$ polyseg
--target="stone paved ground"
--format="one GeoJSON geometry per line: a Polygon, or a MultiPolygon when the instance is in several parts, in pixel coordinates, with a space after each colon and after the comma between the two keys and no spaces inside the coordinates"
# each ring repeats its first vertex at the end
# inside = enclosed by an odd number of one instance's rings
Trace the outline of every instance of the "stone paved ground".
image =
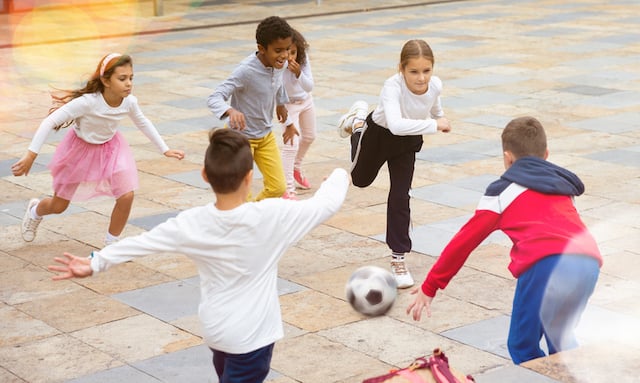
{"type": "Polygon", "coordinates": [[[506,270],[508,243],[497,233],[479,247],[453,282],[435,301],[433,317],[416,324],[403,313],[411,296],[403,290],[389,315],[372,319],[356,314],[344,300],[344,283],[354,269],[367,263],[386,267],[389,252],[383,241],[387,175],[384,170],[370,188],[350,190],[342,211],[291,249],[280,264],[280,289],[286,336],[276,345],[269,382],[355,382],[407,363],[439,346],[445,350],[455,368],[474,375],[478,382],[577,382],[637,382],[640,346],[640,193],[640,4],[634,0],[515,0],[484,0],[449,2],[371,1],[219,1],[197,2],[165,0],[163,17],[152,17],[150,1],[130,6],[127,2],[0,15],[0,378],[1,382],[214,382],[209,352],[202,343],[196,314],[198,279],[193,265],[180,254],[153,255],[121,266],[95,278],[54,283],[45,267],[64,250],[84,254],[101,247],[113,201],[99,200],[74,204],[61,216],[45,218],[34,243],[23,243],[18,229],[28,198],[51,195],[51,177],[45,167],[62,135],[52,133],[29,177],[12,177],[9,166],[21,156],[49,106],[48,87],[75,87],[92,71],[102,55],[110,51],[131,52],[135,61],[135,91],[145,112],[172,147],[187,151],[183,162],[163,158],[129,120],[122,128],[134,151],[142,180],[125,236],[141,233],[183,209],[214,199],[198,176],[208,128],[219,125],[205,106],[206,97],[255,46],[254,34],[257,21],[272,14],[284,16],[309,39],[316,86],[314,92],[318,117],[318,136],[309,153],[304,169],[316,187],[333,167],[348,167],[348,142],[337,137],[335,121],[359,98],[375,104],[382,82],[396,70],[400,47],[409,38],[424,38],[436,53],[435,73],[444,81],[443,105],[453,125],[453,133],[427,136],[417,164],[412,203],[414,251],[407,260],[417,279],[421,279],[451,236],[470,215],[487,184],[502,172],[499,132],[512,117],[530,114],[539,118],[547,128],[552,161],[575,171],[585,182],[587,191],[576,203],[598,241],[606,260],[599,283],[578,332],[582,348],[514,367],[505,346],[514,281],[506,270]]]}

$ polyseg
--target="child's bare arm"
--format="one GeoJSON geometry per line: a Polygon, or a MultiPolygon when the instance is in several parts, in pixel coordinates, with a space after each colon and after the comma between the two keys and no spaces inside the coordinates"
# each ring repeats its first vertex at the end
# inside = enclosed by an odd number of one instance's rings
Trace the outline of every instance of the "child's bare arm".
{"type": "Polygon", "coordinates": [[[75,278],[83,278],[91,276],[93,273],[91,266],[91,259],[84,257],[78,257],[66,252],[63,254],[65,258],[55,257],[54,261],[62,265],[52,265],[48,266],[48,270],[60,273],[51,278],[54,280],[61,280],[75,278]]]}

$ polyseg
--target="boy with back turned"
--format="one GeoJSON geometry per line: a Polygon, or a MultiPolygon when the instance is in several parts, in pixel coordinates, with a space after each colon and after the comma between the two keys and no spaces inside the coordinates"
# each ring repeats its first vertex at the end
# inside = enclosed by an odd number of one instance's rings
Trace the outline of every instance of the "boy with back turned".
{"type": "Polygon", "coordinates": [[[213,363],[220,383],[250,383],[263,382],[269,371],[274,342],[283,337],[283,327],[277,289],[277,265],[285,251],[309,232],[337,212],[344,200],[350,181],[345,169],[335,169],[312,198],[302,201],[268,199],[258,202],[247,202],[253,174],[253,161],[248,140],[239,132],[229,129],[217,129],[211,133],[209,146],[206,152],[202,176],[211,186],[216,196],[215,202],[186,210],[149,231],[137,236],[127,238],[94,253],[88,258],[65,253],[63,258],[54,258],[59,264],[48,268],[59,273],[54,280],[88,277],[95,273],[106,271],[109,267],[149,254],[170,252],[184,254],[196,264],[199,273],[201,289],[200,293],[199,316],[202,323],[204,341],[213,352],[213,363]]]}
{"type": "Polygon", "coordinates": [[[519,364],[545,355],[539,344],[544,335],[550,354],[577,347],[574,330],[596,285],[602,261],[596,242],[582,221],[574,205],[574,197],[584,193],[584,185],[575,174],[547,161],[548,153],[545,131],[539,121],[531,116],[513,119],[502,132],[503,159],[506,171],[498,180],[489,185],[473,216],[451,240],[429,272],[422,286],[411,293],[418,294],[406,311],[419,321],[423,310],[430,316],[430,307],[437,290],[445,287],[462,266],[472,251],[495,230],[502,230],[512,240],[509,269],[517,280],[507,344],[513,362],[519,364]]]}

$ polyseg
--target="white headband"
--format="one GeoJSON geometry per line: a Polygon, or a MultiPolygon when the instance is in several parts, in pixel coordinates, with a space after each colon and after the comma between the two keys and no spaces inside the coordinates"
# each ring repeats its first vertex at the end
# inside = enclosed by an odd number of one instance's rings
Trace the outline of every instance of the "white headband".
{"type": "Polygon", "coordinates": [[[108,54],[103,60],[100,69],[100,77],[103,77],[106,67],[111,60],[118,57],[122,56],[121,54],[117,53],[110,53],[112,54],[108,54]]]}

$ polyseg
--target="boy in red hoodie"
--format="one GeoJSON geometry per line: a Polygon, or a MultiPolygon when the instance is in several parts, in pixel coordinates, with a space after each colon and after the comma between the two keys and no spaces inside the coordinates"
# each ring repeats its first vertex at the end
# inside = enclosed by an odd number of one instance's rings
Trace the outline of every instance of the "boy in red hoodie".
{"type": "Polygon", "coordinates": [[[473,216],[451,240],[429,272],[421,287],[411,292],[418,295],[406,310],[416,321],[420,320],[423,308],[430,317],[430,307],[437,290],[444,288],[463,265],[472,251],[495,230],[502,230],[513,242],[508,269],[517,280],[508,339],[508,349],[514,363],[519,364],[545,355],[540,346],[540,340],[544,335],[550,354],[577,347],[574,330],[594,290],[602,263],[602,257],[595,241],[578,214],[573,199],[584,192],[584,185],[575,174],[547,161],[548,153],[545,130],[538,120],[532,117],[520,117],[509,122],[502,133],[502,142],[505,173],[488,187],[473,216]]]}

